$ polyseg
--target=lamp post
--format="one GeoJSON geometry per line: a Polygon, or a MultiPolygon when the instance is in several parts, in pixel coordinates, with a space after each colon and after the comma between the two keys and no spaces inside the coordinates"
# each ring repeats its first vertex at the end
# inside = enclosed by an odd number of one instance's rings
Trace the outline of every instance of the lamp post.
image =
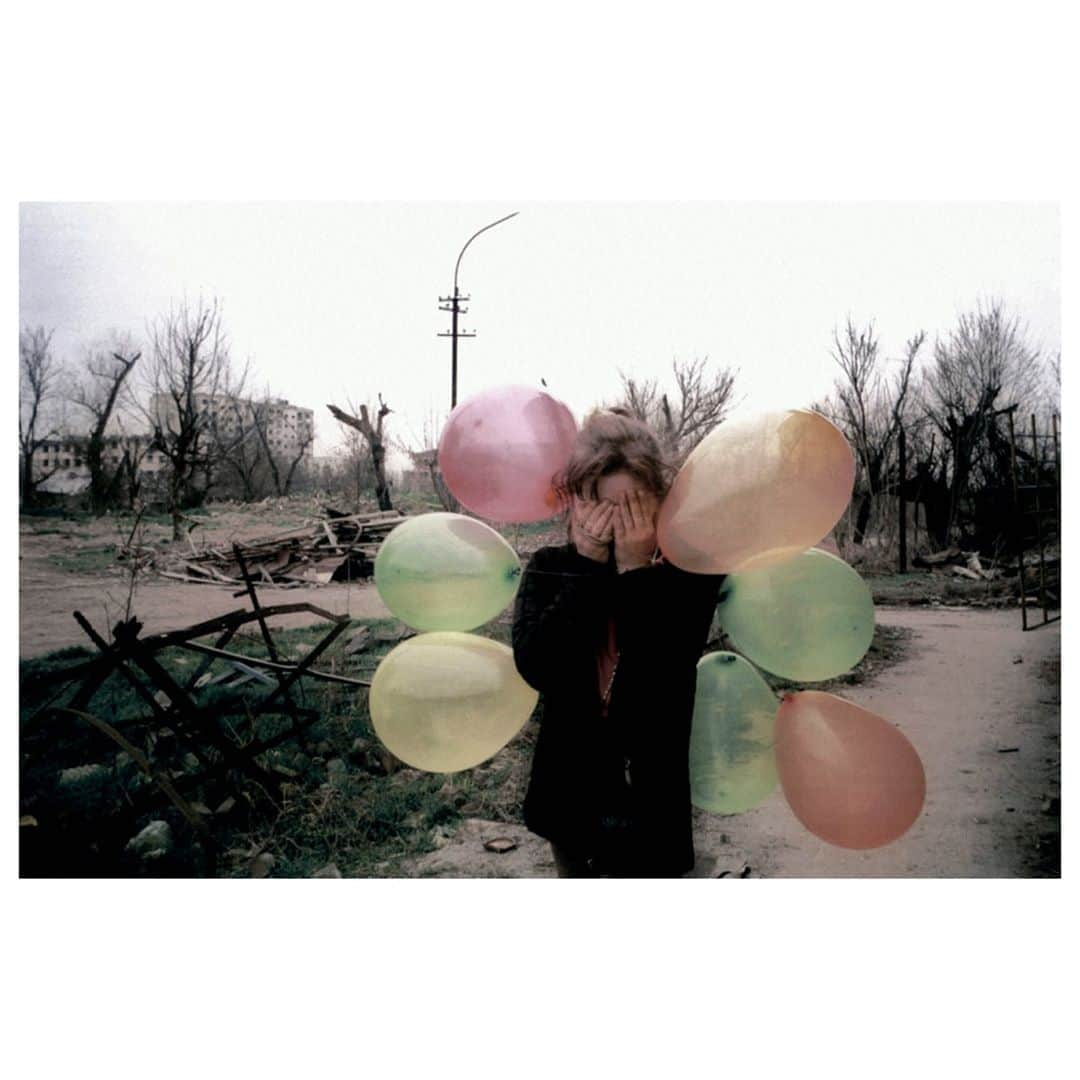
{"type": "Polygon", "coordinates": [[[461,304],[470,300],[468,296],[462,297],[459,292],[458,277],[461,260],[468,247],[479,235],[516,216],[519,212],[514,212],[485,226],[472,235],[466,242],[458,256],[455,266],[452,296],[439,297],[440,310],[452,312],[451,331],[440,332],[437,336],[451,338],[451,356],[452,360],[451,383],[451,409],[457,405],[457,350],[459,338],[476,336],[475,331],[471,332],[459,329],[459,315],[467,313],[467,309],[462,308],[461,304]]]}

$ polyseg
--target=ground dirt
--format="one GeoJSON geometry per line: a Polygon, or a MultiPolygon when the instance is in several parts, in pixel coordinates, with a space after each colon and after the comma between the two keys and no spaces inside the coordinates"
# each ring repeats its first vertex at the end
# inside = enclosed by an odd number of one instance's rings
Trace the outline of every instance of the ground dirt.
{"type": "MultiPolygon", "coordinates": [[[[109,520],[79,522],[24,519],[20,524],[20,657],[30,658],[72,645],[91,645],[71,614],[80,610],[101,635],[109,639],[112,626],[125,616],[131,579],[109,549],[118,541],[118,526],[109,520]],[[97,572],[86,572],[82,566],[98,567],[97,572]]],[[[227,585],[185,583],[163,578],[151,570],[138,576],[130,610],[144,623],[144,634],[176,630],[246,606],[246,598],[227,585]]],[[[355,618],[384,618],[390,615],[371,582],[290,588],[259,585],[258,595],[263,606],[308,602],[336,614],[348,614],[355,618]]],[[[306,518],[297,512],[270,514],[247,509],[234,512],[217,512],[198,535],[200,544],[259,537],[302,524],[306,518]]],[[[172,550],[186,550],[187,544],[170,544],[171,531],[165,525],[148,525],[145,542],[158,544],[164,557],[172,550]]],[[[303,626],[319,621],[318,617],[307,613],[283,616],[269,622],[273,628],[303,626]]]]}
{"type": "MultiPolygon", "coordinates": [[[[859,853],[828,846],[803,829],[777,791],[763,806],[731,818],[695,811],[697,877],[1009,877],[1058,875],[1060,854],[1060,622],[1024,633],[1019,610],[1011,597],[965,596],[969,605],[994,601],[1003,607],[949,606],[948,578],[912,575],[874,588],[879,624],[911,629],[914,637],[900,662],[868,670],[865,680],[836,691],[895,722],[914,744],[926,766],[928,795],[924,813],[907,835],[883,849],[859,853]],[[893,602],[931,605],[887,607],[892,585],[901,591],[893,602]]],[[[71,645],[90,645],[71,613],[79,609],[105,637],[124,614],[131,581],[114,555],[124,524],[110,519],[24,517],[20,521],[20,655],[29,659],[71,645]]],[[[394,867],[394,874],[455,877],[545,877],[555,875],[548,845],[509,820],[487,821],[468,814],[435,850],[394,867]],[[486,850],[485,841],[507,837],[518,846],[502,853],[486,850]]],[[[175,545],[165,520],[145,523],[141,543],[156,545],[165,557],[197,545],[258,537],[315,522],[321,516],[315,503],[283,500],[239,508],[213,507],[195,529],[192,540],[175,545]]],[[[247,605],[230,587],[169,581],[151,572],[138,577],[132,607],[148,633],[177,629],[247,605]]],[[[303,601],[356,618],[381,618],[389,615],[372,583],[288,589],[259,587],[260,600],[267,605],[303,601]]],[[[561,541],[558,532],[525,531],[512,537],[522,557],[539,544],[561,541]]],[[[283,617],[280,626],[295,626],[316,621],[316,616],[283,617]]],[[[503,808],[503,819],[518,816],[503,808]]]]}
{"type": "MultiPolygon", "coordinates": [[[[1057,876],[1059,871],[1060,723],[1060,623],[1023,633],[1019,610],[938,609],[878,609],[878,622],[910,628],[916,634],[907,658],[859,686],[845,687],[841,695],[892,720],[914,742],[927,770],[927,800],[922,816],[905,836],[880,850],[856,852],[830,846],[806,831],[790,812],[779,790],[763,805],[739,816],[725,817],[695,811],[696,867],[690,877],[737,879],[744,877],[989,877],[1057,876]]],[[[402,869],[417,876],[474,877],[550,877],[556,874],[548,846],[520,826],[474,820],[468,822],[443,846],[402,869]],[[516,840],[518,848],[502,854],[486,850],[483,842],[498,838],[516,840]]]]}

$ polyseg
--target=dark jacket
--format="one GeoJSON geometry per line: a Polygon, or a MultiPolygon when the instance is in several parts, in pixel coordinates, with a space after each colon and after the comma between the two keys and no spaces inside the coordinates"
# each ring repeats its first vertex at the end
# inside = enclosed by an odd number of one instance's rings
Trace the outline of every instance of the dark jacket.
{"type": "Polygon", "coordinates": [[[688,751],[698,661],[707,637],[722,577],[690,574],[664,562],[618,575],[612,560],[605,564],[583,557],[570,544],[538,550],[526,566],[515,602],[513,633],[514,660],[522,677],[542,694],[543,712],[523,814],[530,830],[564,847],[575,857],[592,859],[598,871],[620,876],[677,876],[693,868],[688,751]],[[596,665],[597,648],[606,636],[608,615],[614,615],[620,657],[606,718],[603,714],[596,665]]]}

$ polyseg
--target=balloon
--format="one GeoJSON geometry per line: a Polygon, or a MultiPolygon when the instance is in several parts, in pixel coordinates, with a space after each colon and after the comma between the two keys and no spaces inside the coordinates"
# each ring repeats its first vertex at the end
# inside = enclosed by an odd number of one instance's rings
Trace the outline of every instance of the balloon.
{"type": "Polygon", "coordinates": [[[694,805],[714,813],[733,814],[749,809],[764,800],[776,788],[777,780],[773,744],[777,697],[749,662],[731,652],[713,652],[701,658],[697,666],[697,681],[690,746],[691,799],[694,805]]]}
{"type": "Polygon", "coordinates": [[[909,740],[884,718],[833,695],[818,691],[803,691],[785,698],[776,713],[776,760],[782,790],[795,815],[808,830],[831,844],[852,849],[868,849],[888,844],[902,835],[919,816],[925,797],[925,777],[921,760],[909,740]]]}
{"type": "Polygon", "coordinates": [[[719,618],[724,630],[741,653],[758,666],[792,681],[802,682],[829,679],[851,670],[867,652],[874,633],[874,610],[870,589],[860,576],[842,560],[821,550],[809,550],[783,563],[731,575],[725,579],[720,595],[719,618]]]}
{"type": "Polygon", "coordinates": [[[497,616],[512,600],[520,578],[520,562],[512,547],[490,526],[461,514],[433,513],[417,516],[396,527],[382,544],[375,561],[374,578],[380,596],[394,615],[417,630],[470,630],[497,616]]]}
{"type": "Polygon", "coordinates": [[[376,669],[369,695],[369,710],[377,737],[395,755],[412,767],[433,772],[453,772],[473,767],[496,754],[524,726],[540,696],[518,675],[510,647],[479,636],[458,632],[432,632],[407,640],[390,651],[376,669]]]}
{"type": "Polygon", "coordinates": [[[486,391],[458,405],[450,415],[440,441],[438,458],[442,475],[450,491],[466,508],[488,519],[503,522],[531,522],[553,518],[560,508],[551,478],[567,465],[576,433],[575,420],[567,407],[546,393],[526,387],[510,386],[486,391]]]}
{"type": "Polygon", "coordinates": [[[811,547],[832,529],[849,503],[854,483],[854,458],[844,435],[824,417],[810,411],[790,410],[739,422],[726,422],[711,433],[688,456],[660,510],[657,525],[658,542],[666,559],[686,571],[709,574],[732,573],[781,562],[811,547]]]}

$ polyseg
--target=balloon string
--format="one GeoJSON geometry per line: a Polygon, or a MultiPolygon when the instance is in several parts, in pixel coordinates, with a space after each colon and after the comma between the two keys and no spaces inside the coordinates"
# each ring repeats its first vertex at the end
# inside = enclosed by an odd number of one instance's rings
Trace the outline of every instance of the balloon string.
{"type": "Polygon", "coordinates": [[[586,579],[591,578],[598,578],[602,575],[596,574],[580,574],[567,572],[549,571],[526,569],[523,573],[528,575],[586,579]]]}

